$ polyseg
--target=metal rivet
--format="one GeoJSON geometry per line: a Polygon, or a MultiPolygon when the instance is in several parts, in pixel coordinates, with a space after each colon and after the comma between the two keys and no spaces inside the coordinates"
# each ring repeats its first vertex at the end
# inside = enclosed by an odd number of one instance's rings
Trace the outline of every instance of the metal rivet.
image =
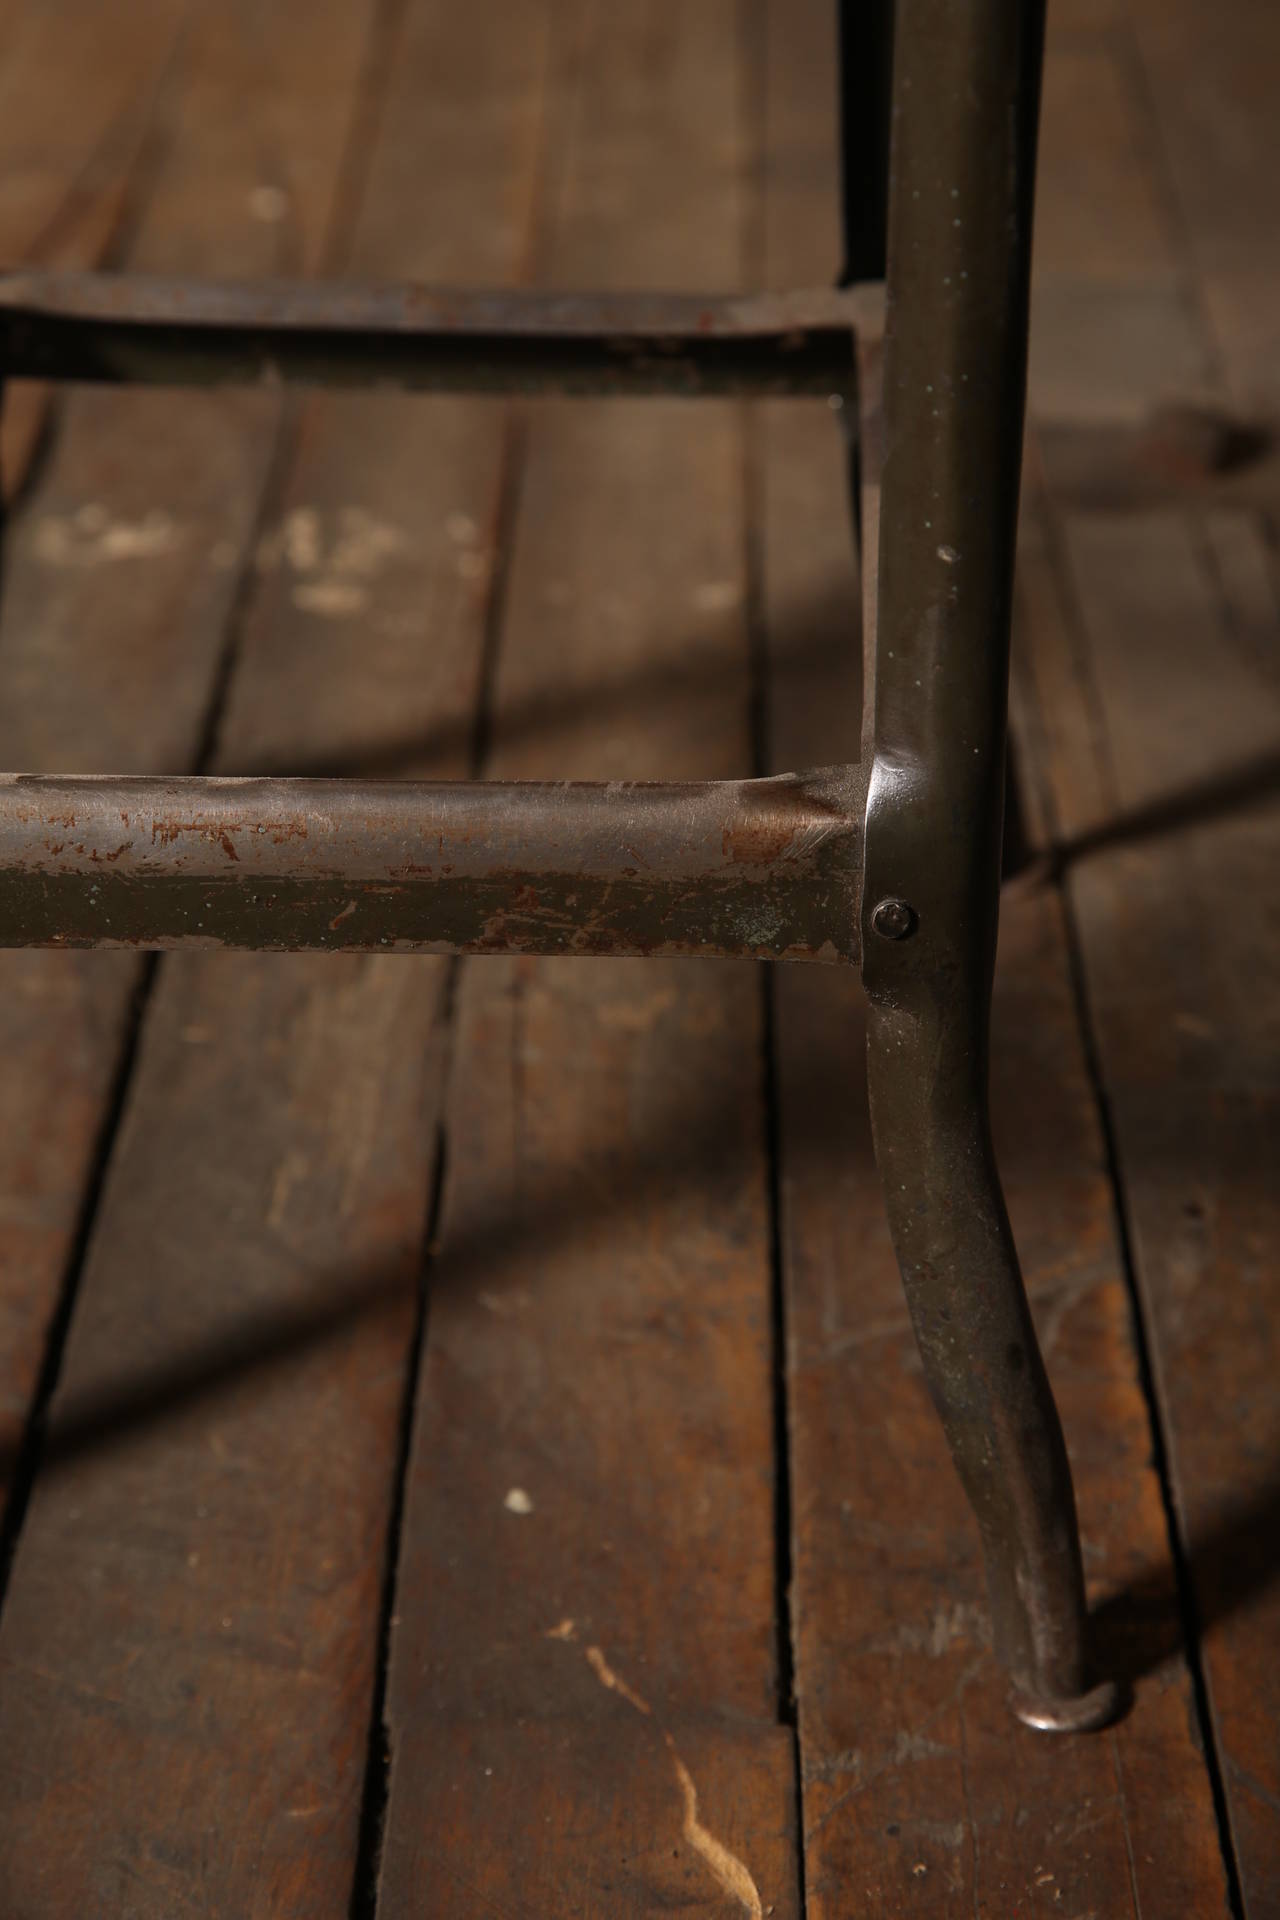
{"type": "Polygon", "coordinates": [[[909,904],[898,898],[889,897],[879,902],[872,912],[871,921],[873,929],[878,936],[889,941],[899,941],[908,937],[915,930],[916,916],[909,904]]]}

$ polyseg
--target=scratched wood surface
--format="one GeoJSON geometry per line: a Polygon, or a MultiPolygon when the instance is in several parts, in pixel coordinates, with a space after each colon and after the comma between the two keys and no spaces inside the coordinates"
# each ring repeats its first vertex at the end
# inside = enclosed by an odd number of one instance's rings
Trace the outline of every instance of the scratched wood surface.
{"type": "MultiPolygon", "coordinates": [[[[1025,884],[1005,890],[995,1016],[994,1117],[1011,1211],[1075,1469],[1091,1595],[1107,1619],[1109,1653],[1132,1666],[1130,1595],[1141,1593],[1145,1633],[1158,1617],[1167,1638],[1123,1725],[1097,1738],[1056,1743],[1013,1722],[990,1650],[976,1528],[957,1489],[915,1351],[882,1211],[863,1089],[863,1015],[855,981],[777,976],[781,1164],[793,1501],[796,1685],[804,1775],[804,1841],[808,1912],[833,1920],[851,1909],[882,1915],[984,1913],[1225,1914],[1227,1905],[1211,1793],[1193,1727],[1191,1682],[1180,1654],[1165,1529],[1100,1136],[1077,1023],[1061,905],[1049,888],[1025,884]]],[[[839,482],[841,451],[829,424],[793,406],[766,411],[760,456],[765,610],[775,674],[773,764],[820,763],[842,752],[858,708],[856,591],[839,482]]],[[[773,36],[767,58],[765,273],[772,285],[812,277],[831,250],[830,129],[812,112],[818,79],[829,58],[828,9],[807,7],[808,32],[773,36]]]]}
{"type": "MultiPolygon", "coordinates": [[[[864,1112],[859,989],[835,974],[667,963],[434,962],[0,954],[0,1493],[0,1913],[408,1915],[573,1914],[1269,1915],[1280,1913],[1275,1183],[1280,1041],[1266,979],[1278,945],[1275,500],[1246,465],[1192,491],[1143,436],[1153,406],[1191,399],[1268,421],[1278,405],[1273,9],[1172,0],[1054,0],[1048,53],[1014,709],[1031,867],[1006,890],[997,994],[994,1104],[1012,1211],[1072,1453],[1101,1647],[1136,1692],[1128,1718],[1101,1739],[1046,1741],[1009,1721],[988,1644],[975,1534],[922,1386],[884,1228],[864,1112]]],[[[17,495],[0,618],[0,764],[33,768],[695,777],[846,758],[858,734],[857,602],[839,421],[814,406],[492,403],[75,392],[13,390],[3,424],[4,489],[17,495]]],[[[463,282],[718,288],[826,280],[837,258],[832,11],[826,0],[567,0],[92,5],[0,3],[0,243],[6,257],[239,274],[318,270],[463,282]]]]}
{"type": "MultiPolygon", "coordinates": [[[[164,771],[200,763],[280,422],[278,403],[257,395],[135,394],[87,390],[67,395],[31,511],[17,518],[5,557],[4,641],[0,653],[0,756],[10,769],[164,771]]],[[[354,15],[323,48],[297,59],[288,15],[190,8],[177,36],[178,9],[128,11],[128,31],[104,32],[108,9],[22,8],[2,72],[16,111],[4,119],[6,255],[45,257],[44,233],[68,237],[54,257],[73,264],[75,240],[104,231],[103,207],[123,195],[137,201],[127,257],[137,267],[250,275],[317,263],[325,246],[364,15],[354,15]],[[144,125],[159,143],[165,162],[99,178],[121,149],[99,126],[108,111],[137,163],[144,125]],[[326,87],[338,108],[310,121],[303,97],[325,99],[326,87]]],[[[0,1033],[12,1070],[5,1078],[0,1174],[4,1226],[0,1241],[0,1481],[7,1482],[18,1454],[64,1280],[78,1256],[143,971],[123,955],[57,964],[50,955],[0,954],[0,1033]]],[[[20,482],[32,448],[27,429],[4,447],[6,484],[20,482]]],[[[30,392],[14,388],[21,422],[30,392]]]]}
{"type": "MultiPolygon", "coordinates": [[[[7,548],[0,706],[5,765],[49,772],[96,766],[144,772],[193,767],[198,762],[270,457],[278,408],[263,396],[129,395],[104,391],[67,394],[30,511],[18,516],[7,548]]],[[[76,1259],[142,971],[125,956],[100,956],[95,964],[50,965],[53,956],[0,955],[0,1020],[7,1059],[0,1184],[4,1199],[0,1445],[6,1482],[19,1447],[64,1277],[76,1259]]],[[[135,169],[129,181],[139,203],[128,258],[158,270],[197,260],[226,273],[263,273],[279,261],[277,223],[259,218],[264,143],[280,118],[281,24],[263,21],[246,47],[244,23],[225,10],[205,10],[175,39],[173,23],[138,15],[142,41],[118,30],[112,43],[132,44],[136,100],[121,102],[123,56],[101,49],[111,112],[127,128],[142,119],[166,129],[164,166],[135,169]]],[[[67,126],[75,126],[77,93],[95,94],[93,55],[104,10],[94,5],[79,24],[69,7],[55,9],[61,31],[16,34],[4,74],[17,99],[45,100],[69,94],[67,126]]],[[[296,220],[315,259],[339,153],[333,131],[313,153],[296,220]]],[[[49,227],[57,227],[68,179],[57,190],[57,147],[32,162],[32,202],[4,230],[15,251],[40,251],[31,223],[39,184],[49,227]]],[[[340,99],[357,42],[348,29],[334,49],[340,99]]],[[[95,113],[86,111],[84,125],[100,147],[95,113]]],[[[4,121],[16,141],[25,121],[4,121]]],[[[63,160],[74,181],[85,169],[63,160]]],[[[5,448],[19,462],[30,448],[5,448]]]]}
{"type": "MultiPolygon", "coordinates": [[[[364,961],[332,968],[212,955],[158,971],[51,1411],[44,1467],[20,1537],[0,1633],[4,1751],[19,1757],[0,1790],[4,1911],[169,1913],[194,1902],[223,1913],[346,1914],[353,1894],[381,1619],[381,1587],[434,1156],[435,1018],[446,969],[364,961]]],[[[501,463],[501,418],[484,407],[314,404],[297,421],[253,397],[211,401],[164,439],[171,460],[202,474],[221,437],[236,459],[222,494],[247,521],[240,551],[219,557],[206,528],[191,530],[180,485],[152,492],[205,568],[240,574],[235,682],[211,757],[224,770],[416,736],[415,767],[462,775],[484,634],[486,547],[501,463]]],[[[362,106],[352,80],[381,91],[382,136],[360,164],[384,210],[349,246],[361,272],[491,280],[515,271],[538,108],[540,17],[494,42],[479,19],[423,0],[391,43],[398,9],[277,9],[268,21],[207,10],[192,44],[183,135],[198,151],[175,154],[160,180],[185,202],[138,244],[148,262],[258,271],[275,264],[341,263],[356,196],[347,134],[362,106]],[[471,173],[461,204],[448,170],[458,124],[419,112],[430,74],[469,72],[471,173]],[[260,70],[264,125],[245,124],[247,74],[260,70]],[[439,182],[441,216],[428,219],[416,182],[439,182]],[[296,96],[280,77],[299,38],[317,51],[290,69],[296,96]],[[228,257],[218,242],[242,230],[258,251],[228,257]]],[[[171,594],[154,679],[181,657],[191,623],[171,594]]],[[[116,397],[120,412],[91,437],[109,460],[136,402],[116,397]]],[[[172,765],[178,751],[159,741],[145,764],[172,765]]],[[[111,739],[95,752],[128,761],[111,739]]]]}
{"type": "MultiPolygon", "coordinates": [[[[51,548],[80,534],[85,555],[95,555],[112,528],[92,522],[119,468],[74,401],[64,409],[67,436],[49,463],[50,486],[38,531],[20,520],[5,552],[5,639],[0,651],[0,754],[6,766],[48,770],[122,751],[135,767],[177,748],[179,765],[189,762],[217,614],[202,628],[193,617],[189,659],[141,713],[135,692],[162,674],[170,656],[167,616],[159,606],[130,618],[123,597],[104,605],[98,567],[50,565],[51,548]],[[131,723],[109,742],[102,690],[84,682],[98,661],[123,692],[136,660],[131,723]],[[61,652],[63,671],[50,671],[50,654],[61,652]]],[[[50,955],[0,954],[0,1043],[11,1066],[0,1096],[0,1498],[5,1497],[81,1212],[137,969],[127,958],[94,968],[49,966],[50,955]]],[[[85,266],[100,256],[131,181],[136,185],[140,147],[161,106],[160,81],[174,58],[179,6],[139,8],[127,31],[105,31],[104,9],[92,3],[43,9],[14,2],[0,24],[0,255],[7,261],[42,257],[85,266]],[[48,87],[55,72],[64,110],[51,114],[48,87]]],[[[157,555],[146,571],[173,609],[205,574],[220,450],[214,446],[207,473],[192,474],[192,519],[203,518],[205,540],[185,553],[157,555]]],[[[48,396],[21,384],[5,397],[0,470],[5,495],[17,493],[29,473],[48,396]]],[[[156,469],[172,456],[142,429],[137,442],[138,496],[113,503],[114,527],[137,531],[142,513],[164,494],[156,469]]],[[[121,555],[123,573],[138,579],[138,559],[121,555]]]]}
{"type": "MultiPolygon", "coordinates": [[[[117,255],[158,154],[171,92],[166,84],[181,51],[186,9],[180,0],[142,0],[121,18],[118,10],[84,0],[8,0],[0,19],[0,258],[7,267],[26,261],[70,270],[105,264],[117,255]]],[[[7,392],[0,428],[0,494],[11,500],[20,489],[56,396],[44,383],[18,382],[7,392]]]]}
{"type": "MultiPolygon", "coordinates": [[[[433,1268],[391,1641],[387,1725],[390,1770],[379,1913],[393,1920],[419,1914],[430,1881],[434,1916],[509,1913],[797,1912],[793,1739],[777,1722],[769,1223],[759,974],[730,964],[500,960],[463,968],[448,1124],[448,1172],[439,1252],[433,1268]]],[[[518,475],[520,510],[493,706],[493,776],[674,778],[749,772],[749,647],[744,614],[741,419],[730,405],[617,402],[533,409],[518,475]]],[[[743,168],[732,0],[687,9],[641,0],[622,9],[557,9],[580,49],[563,132],[547,154],[551,190],[536,272],[546,283],[691,287],[740,283],[743,168]]]]}
{"type": "MultiPolygon", "coordinates": [[[[1187,1615],[1192,1620],[1211,1730],[1210,1757],[1227,1812],[1227,1848],[1238,1909],[1250,1916],[1280,1913],[1280,1692],[1276,1684],[1280,1325],[1277,1169],[1280,1132],[1280,1034],[1271,982],[1280,930],[1275,876],[1280,859],[1280,610],[1275,569],[1276,497],[1266,484],[1250,499],[1250,469],[1202,485],[1186,501],[1111,512],[1077,466],[1067,477],[1047,436],[1028,515],[1040,620],[1026,656],[1051,835],[1059,843],[1084,985],[1084,1010],[1110,1125],[1135,1281],[1144,1316],[1187,1615]]],[[[1275,421],[1280,255],[1273,212],[1278,130],[1270,96],[1280,57],[1280,26],[1273,9],[1135,3],[1080,45],[1116,71],[1118,107],[1109,147],[1094,162],[1137,183],[1110,216],[1119,251],[1158,263],[1196,357],[1204,399],[1264,425],[1275,421]]],[[[1169,368],[1156,364],[1145,388],[1157,402],[1180,397],[1169,368]]],[[[1041,247],[1053,256],[1060,234],[1042,226],[1041,247]]]]}

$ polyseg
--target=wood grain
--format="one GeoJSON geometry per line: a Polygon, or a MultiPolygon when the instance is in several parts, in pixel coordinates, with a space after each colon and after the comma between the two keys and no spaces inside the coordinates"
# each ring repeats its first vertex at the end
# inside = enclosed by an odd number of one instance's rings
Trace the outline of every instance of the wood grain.
{"type": "MultiPolygon", "coordinates": [[[[52,1411],[45,1461],[20,1541],[0,1637],[5,1751],[22,1758],[0,1781],[5,1911],[170,1913],[191,1904],[226,1913],[346,1915],[352,1898],[380,1625],[381,1585],[433,1162],[438,1057],[431,1044],[445,970],[372,960],[346,965],[204,955],[159,973],[52,1411]]],[[[417,765],[454,776],[466,770],[464,716],[474,705],[485,613],[485,538],[497,494],[503,422],[491,408],[318,403],[299,422],[288,484],[263,541],[217,765],[414,734],[417,765]]],[[[400,200],[355,246],[366,271],[412,275],[423,263],[421,179],[436,180],[444,214],[432,239],[446,271],[474,280],[519,262],[523,184],[539,129],[542,16],[514,8],[508,33],[424,0],[409,15],[368,191],[400,200]],[[458,209],[445,148],[450,116],[423,116],[422,98],[465,73],[473,93],[471,142],[489,156],[458,209]]],[[[371,14],[274,13],[265,42],[226,20],[194,67],[184,124],[214,152],[251,154],[256,172],[209,182],[177,161],[165,178],[207,207],[210,236],[244,218],[262,155],[244,121],[246,71],[260,64],[278,137],[300,135],[297,243],[324,230],[323,160],[331,188],[371,14]],[[289,39],[315,42],[290,65],[289,39]]],[[[258,457],[239,408],[218,400],[255,502],[275,433],[274,402],[248,397],[258,457]]],[[[172,456],[197,464],[178,405],[162,395],[172,456]]],[[[196,252],[172,207],[174,249],[196,252]]]]}
{"type": "MultiPolygon", "coordinates": [[[[197,956],[157,974],[0,1629],[0,1910],[342,1914],[370,1903],[382,1766],[366,1775],[387,1551],[450,1046],[446,1192],[418,1393],[390,1657],[380,1913],[797,1913],[803,1852],[811,1915],[1214,1914],[1228,1896],[1156,1469],[1147,1390],[1155,1392],[1243,1912],[1280,1913],[1276,1685],[1275,1193],[1277,710],[1274,528],[1243,500],[1091,511],[1051,434],[1033,448],[1020,560],[1018,734],[1041,864],[1006,894],[996,1009],[995,1112],[1012,1211],[1073,1456],[1103,1654],[1137,1686],[1132,1716],[1101,1739],[1049,1742],[1010,1721],[987,1644],[976,1537],[925,1394],[890,1253],[865,1120],[857,984],[782,972],[775,995],[792,1533],[790,1612],[780,1602],[769,1161],[759,974],[746,967],[485,961],[454,978],[443,964],[197,956]],[[1114,1217],[1119,1199],[1151,1347],[1144,1391],[1114,1217]],[[799,1832],[787,1654],[794,1654],[806,1839],[799,1832]]],[[[0,764],[25,767],[466,773],[486,735],[488,648],[504,607],[490,770],[504,775],[696,777],[753,770],[753,645],[769,647],[773,765],[849,758],[859,733],[858,626],[839,431],[812,406],[542,405],[338,397],[285,415],[272,396],[70,394],[8,549],[0,658],[0,764]]],[[[323,268],[441,280],[692,287],[821,282],[835,266],[832,10],[825,0],[446,5],[366,6],[196,6],[175,60],[176,5],[0,4],[0,235],[6,255],[77,264],[123,244],[132,265],[244,275],[323,268]],[[159,170],[136,168],[147,126],[168,130],[159,170]]],[[[1131,438],[1153,403],[1192,392],[1272,405],[1270,14],[1133,0],[1063,0],[1051,10],[1032,384],[1042,418],[1131,438]]],[[[126,957],[0,954],[0,1468],[13,1468],[61,1285],[90,1214],[140,972],[126,957]]],[[[4,423],[7,486],[32,454],[43,399],[18,391],[4,423]]]]}
{"type": "MultiPolygon", "coordinates": [[[[138,174],[147,141],[154,133],[181,38],[186,9],[179,0],[144,0],[122,12],[93,0],[54,0],[53,5],[14,0],[0,20],[0,256],[7,265],[35,260],[49,267],[84,268],[98,264],[110,251],[131,208],[148,185],[138,174]]],[[[41,382],[13,382],[6,388],[0,435],[0,480],[6,500],[19,493],[47,422],[53,391],[41,382]]]]}
{"type": "Polygon", "coordinates": [[[1060,729],[1049,730],[1051,787],[1111,1118],[1196,1614],[1213,1723],[1247,1914],[1268,1914],[1280,1906],[1276,1698],[1267,1651],[1279,1630],[1274,1549],[1280,1433],[1274,1405],[1277,1213],[1273,1172],[1280,1036],[1271,999],[1257,990],[1279,931],[1272,880],[1280,831],[1274,772],[1280,729],[1280,687],[1258,639],[1274,640],[1274,606],[1261,629],[1236,622],[1233,611],[1257,618],[1263,559],[1254,526],[1235,517],[1190,539],[1186,516],[1160,513],[1112,523],[1095,516],[1068,516],[1052,584],[1080,609],[1075,628],[1046,621],[1033,663],[1037,680],[1062,684],[1060,649],[1072,640],[1075,702],[1090,701],[1094,757],[1062,754],[1060,729]]]}
{"type": "MultiPolygon", "coordinates": [[[[32,1398],[109,1098],[137,969],[128,959],[97,967],[49,965],[47,956],[0,954],[0,1042],[8,1065],[0,1101],[0,1490],[3,1503],[32,1398]]],[[[0,252],[7,261],[38,259],[57,265],[88,266],[103,256],[134,190],[141,145],[159,107],[160,81],[171,70],[183,9],[173,0],[149,0],[122,22],[93,0],[49,6],[14,4],[5,13],[0,88],[0,252]]],[[[204,637],[193,633],[188,672],[171,681],[172,699],[153,694],[114,743],[104,734],[102,693],[81,679],[119,638],[121,621],[101,606],[100,573],[52,564],[52,548],[72,546],[86,508],[91,519],[119,466],[118,455],[72,428],[65,460],[54,452],[43,535],[20,524],[6,542],[0,682],[0,759],[7,768],[103,763],[114,745],[134,765],[148,765],[178,737],[189,761],[219,616],[210,596],[204,637]],[[62,672],[45,671],[52,654],[62,672]]],[[[48,416],[49,391],[33,383],[13,383],[5,393],[0,448],[0,483],[10,499],[22,488],[48,416]]],[[[121,500],[125,524],[136,526],[165,491],[166,453],[144,431],[137,439],[136,493],[121,500]]],[[[206,563],[190,552],[151,557],[174,601],[194,594],[206,563]]],[[[170,656],[160,616],[134,625],[135,659],[153,683],[170,656]]],[[[193,519],[213,514],[220,474],[215,463],[203,492],[193,488],[193,519]]],[[[81,541],[82,552],[101,550],[103,525],[81,541]]],[[[137,577],[139,565],[126,561],[121,571],[137,577]]]]}
{"type": "MultiPolygon", "coordinates": [[[[1060,1742],[1028,1731],[1010,1717],[991,1653],[976,1530],[954,1477],[915,1351],[883,1215],[863,1092],[863,1008],[857,983],[779,974],[777,1022],[794,1546],[793,1601],[804,1796],[805,1877],[811,1915],[875,1914],[1226,1913],[1226,1896],[1208,1778],[1192,1730],[1191,1686],[1180,1653],[1162,1509],[1112,1221],[1112,1198],[1077,1025],[1060,904],[1051,890],[1028,885],[1006,890],[995,1010],[994,1115],[1010,1206],[1076,1471],[1091,1595],[1102,1610],[1107,1657],[1133,1671],[1135,1645],[1160,1647],[1130,1717],[1111,1734],[1060,1742]]],[[[765,414],[762,452],[764,609],[774,676],[772,764],[847,756],[858,729],[857,600],[842,487],[842,449],[828,422],[781,405],[765,414]]],[[[815,5],[808,33],[775,33],[767,48],[768,276],[775,284],[816,277],[834,250],[835,221],[826,163],[833,135],[813,113],[828,26],[815,5]]]]}
{"type": "Polygon", "coordinates": [[[1135,70],[1122,18],[1067,33],[1054,6],[1045,68],[1033,270],[1029,397],[1036,416],[1099,425],[1141,421],[1155,405],[1171,396],[1205,390],[1215,373],[1181,255],[1177,225],[1169,206],[1161,164],[1138,114],[1141,82],[1135,70]]]}
{"type": "MultiPolygon", "coordinates": [[[[1165,1444],[1164,1463],[1177,1520],[1242,1911],[1251,1917],[1280,1912],[1280,1773],[1275,1736],[1280,1700],[1272,1680],[1277,1614],[1275,1549],[1280,1440],[1273,1387],[1277,1363],[1275,1151],[1280,1030],[1266,980],[1280,929],[1275,907],[1280,731],[1273,511],[1227,501],[1111,517],[1075,502],[1052,443],[1047,444],[1032,516],[1040,615],[1028,652],[1048,807],[1059,845],[1112,1133],[1165,1444]]],[[[1280,44],[1268,9],[1238,9],[1222,20],[1187,4],[1160,9],[1132,0],[1118,45],[1130,77],[1124,138],[1149,156],[1184,291],[1219,404],[1274,407],[1274,345],[1280,321],[1273,222],[1265,184],[1273,174],[1276,134],[1266,83],[1280,44]]]]}
{"type": "Polygon", "coordinates": [[[1191,1],[1129,0],[1127,11],[1133,58],[1185,254],[1185,266],[1217,377],[1239,403],[1264,407],[1273,415],[1280,398],[1280,251],[1274,215],[1274,181],[1280,166],[1280,136],[1274,106],[1274,78],[1280,58],[1280,22],[1273,7],[1240,5],[1220,13],[1191,1]]]}
{"type": "MultiPolygon", "coordinates": [[[[768,1219],[758,973],[729,964],[494,961],[466,965],[460,999],[441,1250],[430,1277],[427,1341],[411,1460],[387,1698],[390,1778],[379,1914],[417,1914],[429,1880],[435,1916],[509,1913],[796,1912],[792,1735],[777,1726],[768,1219]]],[[[704,777],[749,771],[739,416],[727,405],[616,402],[539,407],[532,413],[494,715],[494,775],[704,777]]],[[[583,10],[582,64],[538,273],[550,284],[734,286],[743,211],[733,5],[679,9],[647,0],[631,7],[583,10]]]]}
{"type": "MultiPolygon", "coordinates": [[[[0,683],[0,761],[9,770],[153,772],[192,768],[198,755],[278,433],[280,404],[269,396],[79,391],[66,396],[38,491],[14,522],[6,545],[0,683]]],[[[0,955],[0,1040],[7,1060],[0,1155],[0,1487],[8,1481],[33,1396],[66,1268],[73,1254],[141,974],[127,955],[77,959],[10,952],[0,955]]],[[[166,162],[150,189],[130,258],[139,266],[251,275],[279,263],[279,232],[254,212],[264,145],[279,115],[279,77],[290,37],[287,21],[273,15],[252,32],[228,9],[206,8],[193,17],[167,85],[165,111],[173,119],[166,162]]],[[[343,121],[329,114],[327,144],[311,151],[307,192],[294,217],[297,248],[314,265],[336,176],[343,121]]],[[[301,57],[293,70],[318,96],[346,104],[360,48],[360,17],[328,38],[328,53],[301,57]]],[[[69,79],[67,42],[33,33],[29,66],[7,72],[9,84],[40,100],[69,79]]],[[[55,168],[72,164],[55,141],[38,174],[41,207],[54,203],[55,168]]],[[[91,83],[97,28],[87,34],[81,90],[91,83]]],[[[70,8],[53,9],[73,43],[79,30],[70,8]]],[[[153,7],[139,24],[159,34],[153,7]]],[[[148,65],[134,46],[132,77],[148,65]]]]}

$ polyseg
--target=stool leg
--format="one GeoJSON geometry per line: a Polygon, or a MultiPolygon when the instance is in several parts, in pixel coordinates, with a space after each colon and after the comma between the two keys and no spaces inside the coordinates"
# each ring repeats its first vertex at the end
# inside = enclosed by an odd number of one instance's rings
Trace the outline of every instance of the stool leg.
{"type": "Polygon", "coordinates": [[[998,1655],[1011,1673],[1017,1713],[1037,1727],[1072,1730],[1101,1725],[1117,1707],[1115,1687],[1091,1685],[1076,1512],[1063,1437],[1032,1325],[995,1166],[988,1119],[988,1033],[1001,869],[1010,611],[1023,413],[1033,178],[1043,16],[1037,0],[898,0],[895,29],[878,588],[868,628],[864,763],[868,767],[861,953],[870,1007],[869,1076],[874,1134],[896,1251],[930,1390],[983,1538],[998,1655]]]}
{"type": "Polygon", "coordinates": [[[867,1053],[873,1129],[892,1233],[927,1382],[983,1540],[996,1652],[1012,1678],[1014,1710],[1032,1725],[1052,1730],[1083,1730],[1111,1719],[1117,1702],[1113,1686],[1090,1686],[1083,1584],[1072,1484],[1062,1432],[1030,1317],[992,1149],[987,1108],[985,994],[925,989],[902,998],[873,1000],[867,1053]]]}

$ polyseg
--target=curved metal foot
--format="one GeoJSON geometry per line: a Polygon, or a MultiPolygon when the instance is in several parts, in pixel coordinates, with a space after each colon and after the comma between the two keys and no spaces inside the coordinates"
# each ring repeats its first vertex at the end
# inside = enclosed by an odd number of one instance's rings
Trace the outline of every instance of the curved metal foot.
{"type": "Polygon", "coordinates": [[[1015,1716],[1035,1730],[1060,1733],[1080,1733],[1101,1730],[1119,1718],[1127,1702],[1124,1690],[1114,1681],[1103,1681],[1075,1697],[1061,1700],[1029,1697],[1014,1691],[1010,1698],[1010,1707],[1015,1716]]]}
{"type": "Polygon", "coordinates": [[[1096,1685],[1088,1657],[1085,1600],[1073,1490],[1062,1432],[1029,1312],[991,1146],[987,1116],[985,995],[947,992],[917,977],[890,1001],[873,1000],[868,1059],[873,1126],[895,1248],[929,1388],[982,1535],[997,1653],[1014,1683],[1014,1710],[1026,1724],[1048,1730],[1078,1731],[1104,1724],[1120,1707],[1116,1688],[1096,1685]]]}

